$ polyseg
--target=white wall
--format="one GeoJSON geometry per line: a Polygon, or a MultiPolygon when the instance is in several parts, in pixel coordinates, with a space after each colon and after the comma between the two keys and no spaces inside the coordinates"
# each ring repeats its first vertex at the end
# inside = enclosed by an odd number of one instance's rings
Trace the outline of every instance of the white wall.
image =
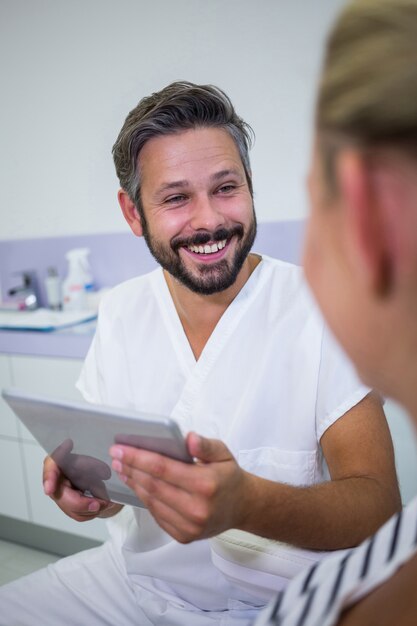
{"type": "Polygon", "coordinates": [[[116,204],[117,183],[110,154],[111,148],[126,115],[140,98],[176,79],[215,83],[227,91],[239,112],[255,129],[257,140],[252,155],[257,210],[260,221],[302,218],[307,213],[304,185],[311,139],[311,124],[316,77],[320,65],[324,34],[344,0],[0,0],[0,58],[2,81],[0,105],[0,239],[121,231],[126,228],[116,204]]]}
{"type": "Polygon", "coordinates": [[[386,400],[384,407],[394,444],[397,471],[402,497],[403,503],[406,504],[417,494],[417,439],[415,427],[408,415],[398,404],[391,400],[386,400]]]}

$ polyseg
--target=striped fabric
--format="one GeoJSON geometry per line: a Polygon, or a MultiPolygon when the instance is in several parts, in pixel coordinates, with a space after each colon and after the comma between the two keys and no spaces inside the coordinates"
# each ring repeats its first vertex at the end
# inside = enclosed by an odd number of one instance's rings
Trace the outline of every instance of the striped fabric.
{"type": "Polygon", "coordinates": [[[389,520],[378,532],[355,549],[324,559],[296,577],[281,594],[276,597],[260,614],[253,626],[330,626],[335,624],[342,610],[364,596],[390,577],[399,567],[417,552],[417,497],[403,511],[389,520]]]}

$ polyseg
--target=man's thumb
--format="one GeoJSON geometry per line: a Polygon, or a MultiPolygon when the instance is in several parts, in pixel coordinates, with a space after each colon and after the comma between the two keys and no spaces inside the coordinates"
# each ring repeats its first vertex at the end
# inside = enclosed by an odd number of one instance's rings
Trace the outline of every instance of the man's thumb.
{"type": "Polygon", "coordinates": [[[187,442],[189,453],[195,458],[203,462],[220,462],[230,460],[232,457],[231,453],[222,441],[215,439],[210,439],[200,436],[193,432],[190,432],[187,437],[187,442]]]}

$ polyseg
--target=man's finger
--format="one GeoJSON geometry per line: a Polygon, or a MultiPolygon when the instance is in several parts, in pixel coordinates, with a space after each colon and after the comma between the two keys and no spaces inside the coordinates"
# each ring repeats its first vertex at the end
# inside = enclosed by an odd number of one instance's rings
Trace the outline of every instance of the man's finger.
{"type": "Polygon", "coordinates": [[[209,439],[201,436],[191,431],[187,436],[187,443],[188,449],[191,455],[201,461],[206,463],[213,462],[221,462],[233,459],[233,456],[227,447],[222,441],[215,439],[209,439]]]}
{"type": "Polygon", "coordinates": [[[194,488],[194,483],[199,478],[194,474],[195,466],[192,464],[188,464],[157,453],[122,445],[111,446],[110,453],[113,459],[112,468],[120,475],[131,476],[132,472],[139,471],[188,491],[194,488]]]}
{"type": "Polygon", "coordinates": [[[57,489],[59,480],[61,475],[61,472],[56,464],[52,458],[48,456],[44,459],[43,476],[43,483],[44,493],[49,496],[53,495],[57,489]]]}

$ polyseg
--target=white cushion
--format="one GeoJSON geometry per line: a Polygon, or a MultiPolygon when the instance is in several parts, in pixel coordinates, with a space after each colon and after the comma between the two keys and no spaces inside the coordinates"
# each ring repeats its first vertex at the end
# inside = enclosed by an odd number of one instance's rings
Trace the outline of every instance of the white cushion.
{"type": "Polygon", "coordinates": [[[268,601],[276,592],[284,588],[290,580],[305,568],[310,566],[327,555],[335,553],[300,549],[284,543],[268,539],[243,531],[232,529],[210,539],[213,564],[220,570],[227,579],[264,601],[268,601]]]}

